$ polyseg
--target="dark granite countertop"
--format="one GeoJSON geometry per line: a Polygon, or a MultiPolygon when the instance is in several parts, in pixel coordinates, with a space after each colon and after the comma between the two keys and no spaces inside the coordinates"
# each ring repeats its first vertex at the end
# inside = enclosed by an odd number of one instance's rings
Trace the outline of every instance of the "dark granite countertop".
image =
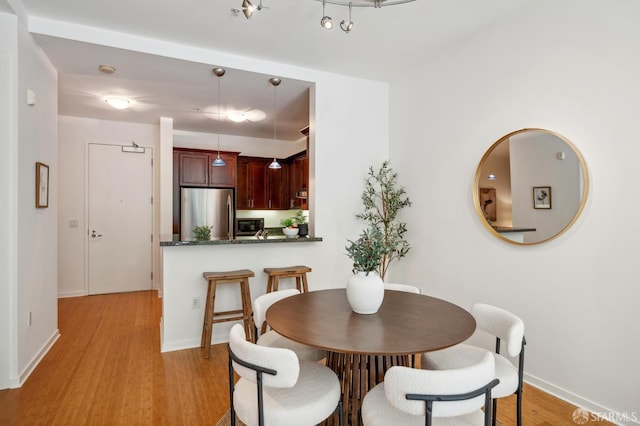
{"type": "Polygon", "coordinates": [[[282,235],[269,236],[267,239],[257,238],[253,236],[239,237],[229,240],[220,240],[198,241],[193,240],[181,241],[177,235],[173,236],[162,236],[160,242],[160,246],[184,246],[207,245],[219,245],[242,244],[260,244],[283,243],[297,243],[318,242],[324,240],[320,237],[298,237],[288,238],[282,235]]]}
{"type": "Polygon", "coordinates": [[[536,228],[519,228],[509,227],[493,226],[493,227],[496,231],[500,233],[519,232],[532,232],[536,231],[536,228]]]}

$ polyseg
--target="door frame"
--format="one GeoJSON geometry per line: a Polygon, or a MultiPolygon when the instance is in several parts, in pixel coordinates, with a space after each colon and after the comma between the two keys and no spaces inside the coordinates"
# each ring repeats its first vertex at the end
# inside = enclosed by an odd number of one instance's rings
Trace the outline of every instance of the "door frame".
{"type": "MultiPolygon", "coordinates": [[[[89,212],[89,153],[91,145],[102,145],[122,147],[131,146],[130,143],[125,144],[119,143],[98,142],[89,140],[85,145],[84,162],[84,217],[85,229],[83,241],[84,265],[84,281],[83,286],[85,295],[89,295],[89,239],[90,235],[89,212]]],[[[151,259],[151,273],[153,273],[151,280],[151,290],[158,290],[156,285],[158,278],[154,272],[156,264],[154,253],[154,244],[158,243],[155,230],[156,222],[156,215],[155,213],[157,202],[155,195],[155,168],[156,164],[154,147],[145,145],[138,145],[142,148],[151,150],[151,194],[153,201],[151,205],[151,231],[153,238],[149,255],[151,259]]]]}

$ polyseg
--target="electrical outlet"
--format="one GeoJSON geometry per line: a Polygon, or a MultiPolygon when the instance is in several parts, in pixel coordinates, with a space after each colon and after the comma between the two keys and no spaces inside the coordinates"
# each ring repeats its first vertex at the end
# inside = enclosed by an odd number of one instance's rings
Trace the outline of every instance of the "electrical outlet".
{"type": "Polygon", "coordinates": [[[196,296],[192,298],[192,309],[200,309],[201,306],[200,301],[200,297],[196,296]]]}
{"type": "Polygon", "coordinates": [[[32,324],[32,313],[30,310],[28,313],[28,326],[30,327],[32,324]]]}

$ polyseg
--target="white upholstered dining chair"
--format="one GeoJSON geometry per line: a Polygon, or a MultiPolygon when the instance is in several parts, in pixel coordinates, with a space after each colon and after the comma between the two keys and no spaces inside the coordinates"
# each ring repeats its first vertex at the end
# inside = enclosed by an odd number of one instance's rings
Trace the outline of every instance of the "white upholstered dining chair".
{"type": "MultiPolygon", "coordinates": [[[[514,314],[501,308],[485,304],[479,303],[473,306],[471,312],[477,322],[477,329],[494,336],[496,340],[495,352],[490,352],[495,359],[496,376],[501,382],[492,392],[493,402],[492,406],[494,426],[496,423],[497,398],[501,398],[516,394],[517,425],[522,426],[522,395],[524,364],[524,348],[526,341],[524,334],[524,322],[514,314]],[[517,367],[505,356],[500,353],[503,342],[507,356],[514,358],[518,356],[518,363],[517,367]]],[[[465,343],[441,350],[425,353],[421,357],[421,367],[425,369],[441,370],[461,367],[476,362],[478,358],[477,347],[465,343]]]]}
{"type": "Polygon", "coordinates": [[[499,382],[495,377],[494,359],[487,351],[481,351],[479,361],[472,366],[449,370],[424,370],[398,366],[392,367],[386,372],[383,382],[377,385],[365,395],[362,407],[362,420],[364,426],[377,426],[400,425],[404,426],[433,425],[489,425],[491,413],[490,407],[491,391],[499,382]],[[485,411],[480,410],[484,405],[485,411]]]}
{"type": "Polygon", "coordinates": [[[248,426],[309,426],[318,424],[333,414],[338,413],[339,425],[343,424],[340,383],[336,374],[329,368],[313,361],[301,361],[290,349],[265,347],[246,341],[244,329],[240,324],[235,324],[230,331],[228,348],[229,358],[230,413],[232,426],[236,425],[236,416],[248,426]],[[234,371],[241,377],[235,384],[234,371]]]}
{"type": "Polygon", "coordinates": [[[255,336],[257,336],[256,344],[263,346],[286,348],[295,352],[299,359],[318,361],[322,359],[326,356],[326,351],[293,341],[268,328],[266,321],[266,312],[269,307],[276,302],[290,296],[300,294],[299,289],[289,289],[287,290],[280,290],[267,293],[256,298],[253,302],[253,309],[254,321],[256,329],[255,336]]]}

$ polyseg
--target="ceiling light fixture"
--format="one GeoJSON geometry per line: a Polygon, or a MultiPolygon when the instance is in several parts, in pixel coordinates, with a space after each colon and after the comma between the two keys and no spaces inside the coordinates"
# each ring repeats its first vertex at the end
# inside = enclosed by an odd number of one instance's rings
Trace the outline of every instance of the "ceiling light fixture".
{"type": "Polygon", "coordinates": [[[109,65],[105,64],[102,64],[98,66],[99,71],[100,71],[106,74],[111,74],[115,73],[116,69],[114,66],[109,65]]]}
{"type": "Polygon", "coordinates": [[[331,17],[325,14],[325,9],[326,3],[339,6],[349,7],[349,21],[343,20],[340,24],[341,29],[346,33],[349,33],[353,27],[353,22],[351,18],[352,7],[369,7],[380,8],[388,6],[403,4],[415,1],[416,0],[352,0],[348,1],[342,0],[315,0],[323,3],[323,17],[321,20],[321,26],[326,29],[331,29],[333,26],[333,22],[331,17]]]}
{"type": "Polygon", "coordinates": [[[333,28],[333,22],[331,17],[327,16],[325,12],[326,0],[323,0],[323,17],[321,20],[321,26],[326,29],[329,30],[333,28]]]}
{"type": "Polygon", "coordinates": [[[221,78],[226,73],[225,69],[221,68],[215,68],[211,71],[218,77],[217,87],[218,85],[218,93],[217,91],[218,99],[218,110],[217,129],[217,133],[218,151],[216,159],[212,162],[212,166],[219,167],[226,166],[226,163],[221,159],[220,154],[220,120],[221,122],[220,111],[221,95],[220,82],[221,78]]]}
{"type": "Polygon", "coordinates": [[[105,102],[115,109],[123,110],[128,108],[130,103],[131,102],[127,99],[120,97],[110,97],[105,99],[105,102]]]}
{"type": "MultiPolygon", "coordinates": [[[[277,122],[277,104],[276,89],[281,83],[281,79],[276,77],[268,79],[274,88],[274,106],[273,110],[274,124],[274,137],[273,139],[276,143],[277,132],[276,134],[277,122]]],[[[282,167],[274,156],[273,161],[269,164],[268,169],[279,169],[282,167]]],[[[274,146],[275,148],[275,143],[274,146]]]]}
{"type": "Polygon", "coordinates": [[[238,123],[243,122],[247,120],[246,114],[242,112],[232,112],[227,114],[227,118],[232,121],[236,123],[238,123]]]}
{"type": "Polygon", "coordinates": [[[352,30],[353,26],[352,17],[351,18],[352,12],[352,4],[350,1],[349,6],[349,21],[347,22],[344,20],[341,21],[340,26],[342,30],[346,33],[348,33],[352,30]]]}
{"type": "Polygon", "coordinates": [[[496,175],[495,175],[492,170],[487,177],[488,180],[492,180],[492,181],[497,179],[496,175]]]}
{"type": "Polygon", "coordinates": [[[243,0],[242,5],[242,11],[246,18],[246,19],[250,19],[256,10],[255,6],[248,0],[243,0]]]}

